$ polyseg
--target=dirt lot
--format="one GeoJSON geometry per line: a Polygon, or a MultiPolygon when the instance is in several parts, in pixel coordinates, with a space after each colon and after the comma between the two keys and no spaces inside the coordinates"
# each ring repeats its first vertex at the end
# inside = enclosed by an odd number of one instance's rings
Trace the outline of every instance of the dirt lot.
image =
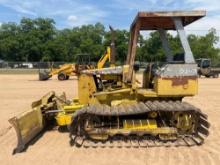
{"type": "Polygon", "coordinates": [[[0,128],[0,164],[8,165],[19,164],[26,165],[45,164],[81,164],[79,165],[88,164],[112,164],[110,165],[119,164],[140,164],[138,165],[147,164],[194,164],[219,164],[220,160],[220,79],[200,79],[199,82],[200,88],[199,95],[192,98],[186,98],[185,101],[187,101],[202,109],[206,113],[208,114],[210,123],[211,123],[210,134],[204,145],[201,146],[188,148],[189,147],[145,148],[80,148],[70,147],[68,133],[59,133],[55,130],[47,132],[33,145],[28,148],[26,152],[14,155],[12,155],[12,151],[16,144],[16,138],[15,131],[12,129],[7,121],[12,116],[29,108],[32,101],[36,100],[50,90],[55,90],[58,94],[65,90],[69,99],[77,95],[77,81],[73,79],[69,81],[61,82],[55,79],[44,82],[37,81],[37,75],[0,75],[0,117],[1,121],[0,128]]]}

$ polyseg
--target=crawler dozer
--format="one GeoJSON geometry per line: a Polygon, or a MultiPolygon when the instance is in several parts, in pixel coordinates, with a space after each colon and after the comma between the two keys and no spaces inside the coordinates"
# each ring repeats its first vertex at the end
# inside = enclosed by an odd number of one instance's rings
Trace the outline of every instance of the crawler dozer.
{"type": "Polygon", "coordinates": [[[171,11],[169,12],[139,12],[130,27],[130,37],[126,65],[99,69],[85,70],[80,73],[78,81],[78,97],[70,101],[66,99],[65,95],[57,96],[54,92],[50,92],[40,99],[32,104],[31,110],[25,112],[9,120],[17,132],[18,142],[15,152],[19,152],[23,151],[30,141],[49,124],[51,120],[55,120],[57,125],[61,127],[67,127],[70,135],[70,144],[73,145],[86,147],[99,145],[104,146],[148,147],[159,146],[191,146],[203,144],[205,137],[209,134],[208,129],[210,125],[205,114],[198,108],[182,100],[184,97],[196,95],[198,90],[198,81],[197,68],[183,27],[205,16],[206,11],[171,11]],[[135,76],[138,71],[138,67],[134,67],[139,30],[158,30],[167,59],[167,61],[159,66],[150,63],[141,74],[143,82],[140,85],[135,76]],[[166,35],[166,30],[176,30],[179,36],[184,53],[184,57],[182,61],[175,61],[171,52],[166,35]]]}

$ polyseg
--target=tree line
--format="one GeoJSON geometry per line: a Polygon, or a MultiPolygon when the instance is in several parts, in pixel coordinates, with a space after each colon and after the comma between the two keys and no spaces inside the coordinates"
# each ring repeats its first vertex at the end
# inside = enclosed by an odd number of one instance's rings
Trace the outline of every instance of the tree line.
{"type": "MultiPolygon", "coordinates": [[[[44,61],[54,61],[75,62],[77,54],[90,54],[93,60],[98,60],[105,51],[106,47],[110,45],[111,41],[111,32],[100,23],[85,25],[79,27],[75,27],[71,29],[65,28],[67,29],[58,30],[55,26],[55,20],[48,18],[38,18],[34,19],[26,18],[22,18],[19,24],[13,22],[3,23],[0,27],[0,59],[7,61],[31,61],[35,62],[44,61]]],[[[211,59],[215,65],[220,64],[220,49],[215,46],[219,40],[215,29],[210,29],[206,35],[200,36],[192,34],[188,35],[188,39],[192,49],[195,58],[211,58],[211,59]]],[[[140,34],[138,43],[137,54],[137,60],[149,62],[152,61],[165,61],[165,56],[159,36],[159,32],[151,32],[147,37],[140,34]]],[[[117,29],[115,34],[116,36],[116,61],[122,63],[126,59],[129,37],[129,31],[117,29]]],[[[172,35],[168,33],[168,39],[173,54],[182,52],[178,35],[172,35]]]]}

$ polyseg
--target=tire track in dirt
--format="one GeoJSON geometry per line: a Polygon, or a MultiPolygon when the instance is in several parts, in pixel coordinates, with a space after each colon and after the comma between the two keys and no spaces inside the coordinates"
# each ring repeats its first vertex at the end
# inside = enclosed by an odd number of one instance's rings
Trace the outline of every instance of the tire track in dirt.
{"type": "Polygon", "coordinates": [[[8,127],[0,130],[0,137],[8,133],[8,132],[12,127],[13,126],[8,126],[8,127]]]}

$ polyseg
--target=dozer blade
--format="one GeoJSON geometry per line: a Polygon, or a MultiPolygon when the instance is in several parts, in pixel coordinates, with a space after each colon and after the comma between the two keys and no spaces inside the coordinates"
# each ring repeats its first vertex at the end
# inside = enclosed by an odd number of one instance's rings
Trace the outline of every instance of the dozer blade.
{"type": "Polygon", "coordinates": [[[36,108],[25,112],[18,116],[9,119],[9,121],[13,126],[15,129],[17,135],[18,141],[18,143],[16,149],[15,148],[14,153],[18,153],[23,151],[25,149],[25,145],[33,139],[37,134],[41,132],[44,126],[43,125],[43,119],[42,114],[40,108],[36,108]]]}
{"type": "Polygon", "coordinates": [[[37,136],[44,128],[45,127],[43,111],[47,110],[48,109],[53,107],[51,106],[54,106],[53,102],[50,101],[54,98],[55,94],[54,92],[50,92],[39,100],[32,103],[32,109],[29,110],[22,113],[17,116],[13,117],[14,118],[9,119],[9,121],[13,126],[15,129],[17,136],[18,141],[17,145],[18,146],[14,149],[13,154],[18,153],[24,151],[27,146],[27,144],[37,136]]]}
{"type": "Polygon", "coordinates": [[[51,76],[49,73],[51,73],[45,70],[42,71],[39,71],[39,80],[42,81],[48,80],[51,76]]]}

